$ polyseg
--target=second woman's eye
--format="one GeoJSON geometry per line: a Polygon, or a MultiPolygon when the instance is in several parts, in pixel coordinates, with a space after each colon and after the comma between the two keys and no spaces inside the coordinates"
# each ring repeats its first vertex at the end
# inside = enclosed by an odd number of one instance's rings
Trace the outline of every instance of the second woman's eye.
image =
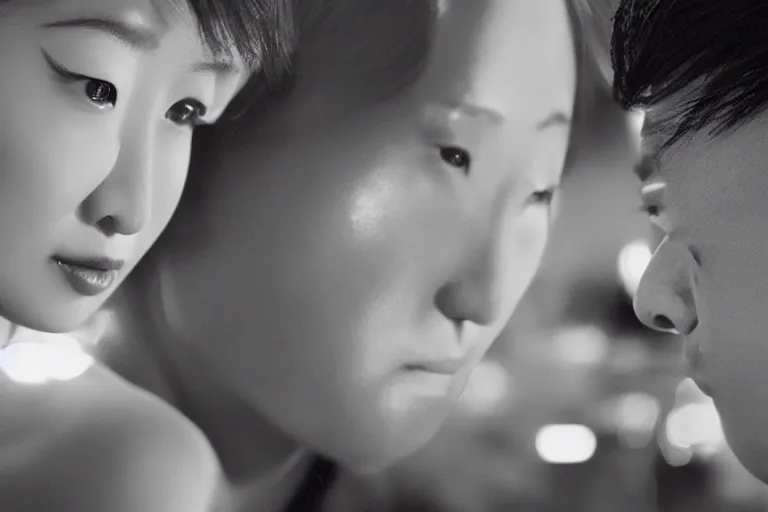
{"type": "Polygon", "coordinates": [[[193,127],[205,123],[200,120],[206,115],[207,109],[200,101],[191,98],[187,98],[179,101],[169,108],[166,114],[166,119],[180,126],[193,127]]]}
{"type": "Polygon", "coordinates": [[[467,151],[462,148],[454,146],[443,146],[439,148],[440,150],[440,157],[445,163],[451,166],[462,170],[466,174],[468,174],[471,166],[471,158],[468,151],[467,151]]]}
{"type": "Polygon", "coordinates": [[[537,191],[532,193],[529,199],[529,203],[536,204],[549,205],[552,203],[556,190],[555,186],[551,188],[537,191]]]}

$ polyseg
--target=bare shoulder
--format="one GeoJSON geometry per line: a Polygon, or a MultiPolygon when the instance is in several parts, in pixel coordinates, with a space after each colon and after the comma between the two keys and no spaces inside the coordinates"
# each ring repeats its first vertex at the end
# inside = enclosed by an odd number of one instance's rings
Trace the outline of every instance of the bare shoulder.
{"type": "Polygon", "coordinates": [[[65,511],[164,512],[204,512],[213,496],[217,482],[218,468],[214,454],[202,434],[187,420],[159,399],[129,385],[106,370],[95,368],[77,382],[65,383],[54,389],[20,388],[16,394],[6,386],[6,398],[16,396],[16,404],[27,403],[17,417],[5,407],[0,419],[0,502],[5,510],[65,511]]]}

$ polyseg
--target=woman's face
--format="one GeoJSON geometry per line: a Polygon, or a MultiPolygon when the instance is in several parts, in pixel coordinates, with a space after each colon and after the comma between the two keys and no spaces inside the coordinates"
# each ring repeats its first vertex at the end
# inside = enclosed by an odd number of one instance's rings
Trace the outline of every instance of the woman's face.
{"type": "MultiPolygon", "coordinates": [[[[765,235],[768,216],[768,175],[765,171],[768,160],[768,116],[764,113],[727,135],[712,139],[704,131],[682,140],[660,155],[655,172],[643,178],[642,194],[645,205],[650,208],[651,220],[664,235],[641,282],[635,301],[636,312],[643,322],[656,329],[674,330],[686,336],[685,347],[693,377],[715,400],[729,444],[747,468],[763,480],[768,481],[768,444],[765,433],[768,428],[768,375],[765,364],[768,359],[768,321],[766,298],[768,294],[768,239],[765,235]]],[[[669,112],[680,108],[682,96],[678,95],[658,105],[658,111],[669,112]]],[[[645,122],[654,122],[655,113],[650,111],[645,122]]],[[[652,136],[644,141],[651,146],[657,145],[652,136]]]]}
{"type": "Polygon", "coordinates": [[[194,20],[185,9],[147,0],[60,0],[53,2],[1,2],[0,9],[0,182],[0,316],[38,330],[63,331],[74,329],[102,304],[162,231],[177,203],[187,172],[192,126],[215,120],[241,82],[240,72],[219,72],[201,42],[194,20]]]}
{"type": "Polygon", "coordinates": [[[394,99],[365,106],[343,116],[335,108],[345,102],[344,87],[327,77],[297,88],[278,117],[296,121],[287,129],[253,126],[249,147],[228,146],[224,136],[219,142],[216,178],[208,187],[205,206],[205,251],[174,259],[167,269],[176,292],[176,317],[206,363],[268,419],[302,442],[355,468],[371,468],[414,451],[430,439],[451,410],[472,371],[506,323],[537,270],[550,226],[549,202],[561,176],[569,138],[576,78],[573,42],[566,6],[562,1],[526,2],[491,0],[451,3],[439,22],[432,58],[416,86],[394,99]]]}

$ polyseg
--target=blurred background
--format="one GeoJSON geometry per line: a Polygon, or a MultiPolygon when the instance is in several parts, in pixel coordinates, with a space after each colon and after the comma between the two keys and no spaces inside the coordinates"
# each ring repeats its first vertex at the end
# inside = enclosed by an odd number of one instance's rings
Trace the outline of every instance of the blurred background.
{"type": "Polygon", "coordinates": [[[686,377],[680,339],[648,330],[634,318],[631,299],[654,248],[661,240],[639,208],[638,184],[631,171],[639,159],[638,137],[641,118],[627,118],[604,93],[596,103],[588,133],[578,134],[583,144],[566,176],[546,261],[519,310],[482,365],[478,367],[452,420],[426,449],[384,474],[363,478],[346,475],[329,503],[329,511],[514,512],[755,512],[768,510],[768,489],[746,472],[725,443],[717,413],[710,400],[686,377]]]}
{"type": "MultiPolygon", "coordinates": [[[[718,416],[711,402],[686,378],[680,340],[654,332],[640,325],[632,312],[632,295],[660,237],[639,209],[638,184],[631,172],[639,157],[639,120],[619,111],[605,91],[594,106],[589,130],[577,135],[584,143],[571,164],[556,206],[556,219],[544,266],[508,327],[475,373],[452,419],[427,448],[385,473],[363,478],[345,474],[329,499],[328,510],[339,512],[529,512],[755,512],[768,510],[768,490],[741,467],[724,440],[718,416]]],[[[15,379],[31,383],[71,378],[83,372],[90,362],[71,337],[50,338],[55,352],[7,352],[0,366],[15,379]]],[[[99,324],[92,325],[93,332],[74,333],[86,339],[98,335],[99,324]]]]}

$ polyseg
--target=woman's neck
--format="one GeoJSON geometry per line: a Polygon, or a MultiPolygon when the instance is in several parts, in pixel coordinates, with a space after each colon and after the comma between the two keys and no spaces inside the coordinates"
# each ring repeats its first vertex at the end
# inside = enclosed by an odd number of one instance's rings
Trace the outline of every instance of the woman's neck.
{"type": "Polygon", "coordinates": [[[268,422],[251,406],[231,392],[220,378],[216,377],[205,362],[179,350],[172,356],[167,352],[169,340],[160,340],[155,336],[144,333],[102,340],[95,356],[128,381],[160,397],[189,419],[203,432],[219,458],[227,488],[224,492],[230,496],[225,499],[233,504],[227,510],[238,510],[242,507],[256,507],[260,510],[279,509],[299,484],[309,456],[298,444],[268,422]]]}

